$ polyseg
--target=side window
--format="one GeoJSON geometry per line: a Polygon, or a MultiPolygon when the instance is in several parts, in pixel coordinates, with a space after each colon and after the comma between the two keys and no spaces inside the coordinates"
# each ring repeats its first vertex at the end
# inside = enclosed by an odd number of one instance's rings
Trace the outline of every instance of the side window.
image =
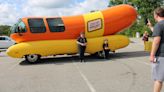
{"type": "Polygon", "coordinates": [[[65,31],[65,27],[63,22],[61,18],[47,18],[48,25],[51,32],[61,32],[65,31]]]}
{"type": "Polygon", "coordinates": [[[25,24],[21,21],[20,23],[19,21],[18,27],[17,31],[18,30],[17,32],[24,33],[26,32],[26,28],[25,24]]]}
{"type": "Polygon", "coordinates": [[[6,39],[4,37],[0,37],[0,41],[4,41],[6,39]]]}
{"type": "Polygon", "coordinates": [[[31,32],[34,33],[42,33],[46,32],[46,29],[43,19],[39,18],[40,19],[29,19],[28,21],[30,29],[31,32]]]}

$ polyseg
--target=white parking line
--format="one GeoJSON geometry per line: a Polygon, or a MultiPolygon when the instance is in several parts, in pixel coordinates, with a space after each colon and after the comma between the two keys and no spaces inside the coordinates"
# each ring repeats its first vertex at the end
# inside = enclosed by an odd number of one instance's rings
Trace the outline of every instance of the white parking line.
{"type": "Polygon", "coordinates": [[[18,62],[14,64],[9,68],[8,69],[9,71],[14,69],[15,67],[19,65],[20,62],[18,62]]]}
{"type": "Polygon", "coordinates": [[[82,72],[77,64],[73,63],[79,72],[81,76],[84,80],[89,88],[91,92],[96,92],[95,88],[94,88],[87,78],[82,72]]]}

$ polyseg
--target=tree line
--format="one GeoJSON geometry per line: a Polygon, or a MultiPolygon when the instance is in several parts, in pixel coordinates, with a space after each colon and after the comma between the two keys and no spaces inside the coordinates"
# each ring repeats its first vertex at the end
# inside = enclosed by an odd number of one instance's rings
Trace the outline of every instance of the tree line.
{"type": "Polygon", "coordinates": [[[6,25],[0,25],[0,35],[8,35],[9,37],[10,33],[10,27],[12,26],[6,25]]]}
{"type": "Polygon", "coordinates": [[[138,12],[138,16],[137,20],[134,24],[133,26],[126,30],[120,33],[131,37],[134,37],[137,31],[138,32],[140,33],[140,36],[142,36],[144,32],[144,31],[148,31],[148,32],[151,36],[152,33],[145,23],[145,20],[148,19],[154,24],[155,24],[155,22],[153,18],[153,14],[154,10],[158,7],[164,7],[164,0],[110,0],[109,3],[108,7],[109,7],[121,4],[129,4],[133,6],[137,11],[138,12]]]}

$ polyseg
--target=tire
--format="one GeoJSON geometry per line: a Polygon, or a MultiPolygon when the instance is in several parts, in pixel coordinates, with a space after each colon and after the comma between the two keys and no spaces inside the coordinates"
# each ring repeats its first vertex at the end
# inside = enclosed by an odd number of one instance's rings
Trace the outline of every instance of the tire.
{"type": "Polygon", "coordinates": [[[38,62],[41,56],[36,54],[29,54],[31,55],[26,55],[25,58],[28,63],[34,63],[38,62]]]}
{"type": "Polygon", "coordinates": [[[98,57],[101,58],[105,58],[105,54],[104,51],[99,51],[98,53],[98,57]]]}
{"type": "Polygon", "coordinates": [[[104,56],[103,51],[98,51],[100,52],[97,52],[91,55],[98,58],[104,58],[104,56]]]}

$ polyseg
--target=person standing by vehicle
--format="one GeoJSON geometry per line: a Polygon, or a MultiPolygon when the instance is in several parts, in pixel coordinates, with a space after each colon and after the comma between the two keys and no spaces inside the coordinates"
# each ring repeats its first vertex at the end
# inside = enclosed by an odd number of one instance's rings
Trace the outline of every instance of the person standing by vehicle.
{"type": "Polygon", "coordinates": [[[149,39],[149,35],[147,31],[145,31],[143,35],[142,39],[144,42],[144,50],[146,50],[146,41],[147,43],[149,39]]]}
{"type": "Polygon", "coordinates": [[[150,60],[152,63],[152,76],[154,80],[154,92],[161,92],[162,86],[164,79],[164,8],[157,8],[156,10],[155,8],[154,15],[154,19],[155,19],[157,23],[154,27],[154,29],[152,26],[150,22],[151,21],[148,21],[148,25],[151,30],[153,33],[154,40],[153,41],[152,48],[150,56],[150,60]]]}
{"type": "Polygon", "coordinates": [[[143,38],[142,39],[144,42],[149,40],[149,35],[147,31],[145,31],[143,35],[143,38]]]}
{"type": "Polygon", "coordinates": [[[104,39],[103,48],[103,50],[105,54],[105,59],[109,59],[109,53],[110,49],[109,48],[108,39],[104,39]]]}
{"type": "Polygon", "coordinates": [[[84,55],[87,43],[87,38],[86,40],[85,34],[86,33],[82,32],[80,33],[80,37],[78,37],[77,41],[79,53],[79,57],[81,62],[85,62],[84,57],[84,55]]]}

